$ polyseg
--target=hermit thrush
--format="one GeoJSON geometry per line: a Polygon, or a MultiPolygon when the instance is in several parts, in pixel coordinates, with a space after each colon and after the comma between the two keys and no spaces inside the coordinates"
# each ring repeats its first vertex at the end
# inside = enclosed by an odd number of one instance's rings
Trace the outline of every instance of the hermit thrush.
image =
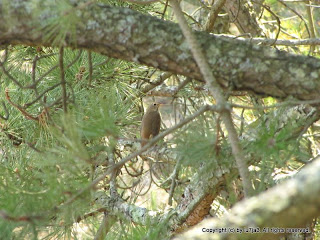
{"type": "Polygon", "coordinates": [[[161,118],[160,114],[158,110],[159,108],[159,104],[157,103],[152,103],[148,108],[142,119],[141,128],[141,137],[142,141],[141,144],[142,148],[146,143],[147,145],[147,140],[154,137],[158,134],[160,130],[161,118]]]}

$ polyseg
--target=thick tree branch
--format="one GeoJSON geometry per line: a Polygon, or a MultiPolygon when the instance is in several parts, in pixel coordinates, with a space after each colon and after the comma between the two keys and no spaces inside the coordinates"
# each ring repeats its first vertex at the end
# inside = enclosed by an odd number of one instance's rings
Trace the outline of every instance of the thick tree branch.
{"type": "Polygon", "coordinates": [[[209,219],[202,222],[190,230],[175,239],[253,239],[278,239],[280,235],[271,233],[271,227],[283,228],[285,232],[289,228],[299,227],[303,226],[315,217],[319,216],[320,212],[320,185],[318,184],[320,180],[320,160],[318,156],[318,159],[305,168],[292,179],[285,182],[257,196],[239,203],[233,207],[229,214],[221,219],[209,219]],[[238,235],[230,233],[223,234],[206,232],[206,229],[220,229],[225,228],[229,229],[234,228],[244,229],[249,227],[254,228],[259,228],[261,232],[256,234],[248,233],[243,233],[238,235]],[[269,233],[262,233],[263,227],[269,227],[269,233]]]}
{"type": "Polygon", "coordinates": [[[110,210],[108,215],[113,216],[115,216],[127,219],[135,223],[142,225],[146,225],[149,223],[156,223],[160,221],[161,217],[160,213],[156,211],[152,211],[142,207],[137,206],[133,204],[130,204],[126,202],[118,195],[116,198],[107,196],[104,192],[98,192],[96,193],[97,201],[98,205],[102,205],[107,208],[106,209],[110,210]]]}
{"type": "MultiPolygon", "coordinates": [[[[86,8],[77,10],[79,20],[76,30],[76,36],[70,34],[74,31],[67,31],[66,37],[59,42],[66,46],[86,49],[113,57],[136,62],[200,80],[204,80],[189,50],[182,33],[177,24],[160,20],[154,17],[144,15],[129,9],[93,4],[86,8]]],[[[234,90],[249,90],[260,94],[283,98],[291,95],[298,99],[305,100],[317,98],[320,90],[320,61],[314,57],[299,56],[256,45],[250,44],[242,41],[222,39],[202,32],[197,32],[197,38],[205,52],[212,72],[222,86],[232,86],[234,90]]],[[[49,20],[65,18],[65,12],[51,13],[43,6],[50,0],[41,1],[37,4],[30,0],[20,1],[5,1],[10,6],[3,8],[4,2],[0,0],[0,44],[18,44],[31,45],[58,46],[57,41],[53,41],[45,35],[49,20]]]]}

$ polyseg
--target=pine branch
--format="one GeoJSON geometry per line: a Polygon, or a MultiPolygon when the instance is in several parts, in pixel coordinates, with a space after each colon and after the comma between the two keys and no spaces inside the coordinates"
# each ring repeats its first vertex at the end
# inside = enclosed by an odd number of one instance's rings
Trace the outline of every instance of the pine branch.
{"type": "MultiPolygon", "coordinates": [[[[191,54],[184,41],[181,31],[177,25],[169,22],[165,22],[155,18],[138,13],[129,9],[100,5],[91,4],[85,9],[78,10],[82,22],[78,22],[77,31],[78,40],[69,35],[63,40],[66,47],[75,47],[79,49],[85,49],[110,56],[158,68],[162,70],[184,75],[193,79],[203,81],[203,77],[193,59],[191,54]]],[[[230,40],[220,38],[201,32],[197,32],[197,40],[206,51],[206,55],[209,61],[210,68],[214,75],[222,86],[233,86],[235,90],[249,90],[257,94],[269,95],[275,97],[284,98],[291,95],[298,99],[303,100],[313,99],[317,97],[320,90],[320,84],[318,80],[320,73],[318,59],[306,56],[298,56],[268,48],[254,45],[236,39],[230,40]],[[301,80],[296,81],[297,77],[301,80]]],[[[0,31],[4,34],[0,35],[0,44],[15,44],[53,46],[53,42],[48,40],[45,35],[45,31],[40,30],[49,27],[46,22],[55,18],[43,9],[36,9],[37,5],[31,1],[25,0],[18,11],[10,1],[8,8],[13,10],[13,19],[18,15],[21,23],[6,24],[6,19],[12,17],[0,6],[0,31]],[[41,22],[32,16],[32,12],[38,12],[45,19],[41,22]]]]}

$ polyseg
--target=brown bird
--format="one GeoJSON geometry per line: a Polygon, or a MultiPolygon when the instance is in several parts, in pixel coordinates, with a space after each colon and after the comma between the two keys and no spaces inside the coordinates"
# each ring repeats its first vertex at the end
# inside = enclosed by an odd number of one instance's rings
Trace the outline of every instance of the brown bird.
{"type": "Polygon", "coordinates": [[[147,144],[147,140],[154,137],[158,134],[160,130],[161,118],[159,111],[158,111],[160,104],[156,103],[152,103],[148,108],[142,119],[141,128],[141,140],[142,138],[141,147],[142,147],[147,144]]]}

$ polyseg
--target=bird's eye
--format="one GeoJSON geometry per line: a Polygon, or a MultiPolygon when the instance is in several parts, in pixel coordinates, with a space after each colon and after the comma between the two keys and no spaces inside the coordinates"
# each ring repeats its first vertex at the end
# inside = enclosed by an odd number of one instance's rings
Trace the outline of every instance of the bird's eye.
{"type": "Polygon", "coordinates": [[[152,105],[156,106],[158,104],[155,103],[152,105]]]}

